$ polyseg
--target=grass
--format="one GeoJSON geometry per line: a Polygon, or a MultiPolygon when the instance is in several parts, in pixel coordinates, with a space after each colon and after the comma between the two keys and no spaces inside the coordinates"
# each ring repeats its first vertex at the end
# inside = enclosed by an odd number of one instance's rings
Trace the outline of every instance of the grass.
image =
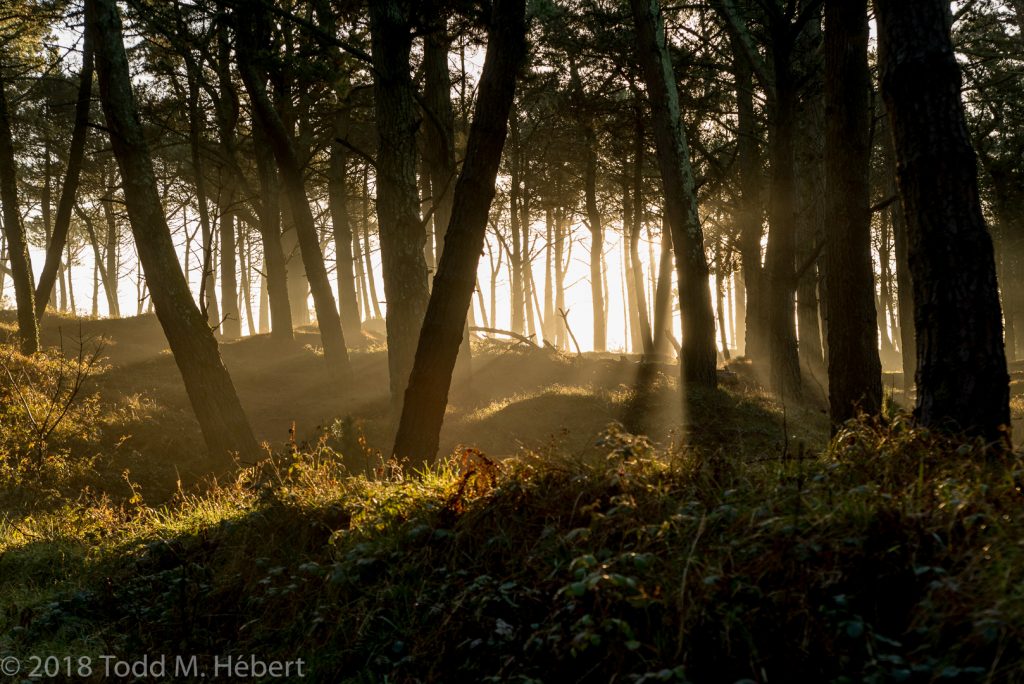
{"type": "Polygon", "coordinates": [[[476,354],[474,382],[454,389],[444,444],[483,445],[489,453],[459,446],[444,463],[415,477],[376,455],[388,427],[380,381],[385,365],[380,351],[352,355],[362,384],[341,408],[318,406],[320,364],[304,343],[283,351],[258,338],[224,346],[225,357],[256,420],[280,429],[286,408],[323,427],[274,441],[275,456],[220,472],[205,462],[170,359],[149,338],[152,320],[119,321],[128,343],[97,321],[89,334],[111,335],[109,366],[87,390],[98,429],[65,444],[54,440],[59,468],[0,493],[0,655],[118,656],[254,655],[264,660],[305,660],[309,681],[720,682],[1024,682],[1024,536],[1020,522],[1024,465],[1016,455],[994,460],[982,444],[928,433],[890,406],[885,422],[853,422],[828,442],[826,418],[814,403],[778,405],[760,388],[743,362],[731,364],[716,391],[691,390],[682,403],[673,367],[657,368],[643,397],[635,396],[637,365],[627,360],[491,348],[476,354]],[[632,435],[611,421],[637,414],[650,438],[632,435]]]}
{"type": "Polygon", "coordinates": [[[366,476],[347,474],[342,457],[325,448],[271,460],[200,496],[183,495],[171,506],[85,501],[4,530],[0,549],[0,650],[20,655],[44,651],[57,654],[144,653],[257,654],[266,659],[305,658],[313,681],[610,681],[824,681],[1021,681],[1024,658],[1024,543],[1020,531],[1022,465],[1018,460],[990,463],[982,445],[934,436],[897,417],[890,425],[851,424],[821,456],[798,452],[787,458],[747,458],[693,447],[670,454],[614,427],[603,436],[597,460],[525,453],[501,464],[471,450],[416,479],[392,464],[366,476]]]}

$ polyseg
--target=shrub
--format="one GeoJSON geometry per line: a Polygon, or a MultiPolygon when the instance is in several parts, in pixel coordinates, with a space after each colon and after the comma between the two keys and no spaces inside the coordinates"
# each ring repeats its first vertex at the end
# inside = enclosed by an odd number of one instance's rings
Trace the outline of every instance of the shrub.
{"type": "Polygon", "coordinates": [[[99,434],[100,410],[98,395],[88,391],[89,379],[104,369],[98,362],[101,346],[97,344],[92,351],[86,351],[83,341],[74,355],[66,355],[61,351],[48,351],[25,357],[11,345],[0,345],[0,447],[0,484],[9,489],[59,488],[63,484],[91,467],[99,434]]]}

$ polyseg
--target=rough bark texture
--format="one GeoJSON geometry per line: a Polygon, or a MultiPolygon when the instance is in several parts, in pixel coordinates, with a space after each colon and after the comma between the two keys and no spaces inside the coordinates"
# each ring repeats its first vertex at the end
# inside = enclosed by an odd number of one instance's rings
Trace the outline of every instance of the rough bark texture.
{"type": "Polygon", "coordinates": [[[6,96],[4,79],[0,76],[0,200],[3,212],[3,228],[7,243],[11,275],[15,291],[20,347],[24,354],[34,354],[40,347],[38,321],[36,316],[32,268],[25,233],[20,214],[16,175],[17,171],[10,117],[6,96]]]}
{"type": "Polygon", "coordinates": [[[213,334],[194,302],[177,260],[169,228],[161,206],[152,163],[136,109],[122,35],[121,23],[115,0],[86,0],[87,29],[93,32],[96,68],[104,114],[114,154],[119,166],[127,209],[141,265],[145,272],[155,310],[183,378],[188,395],[211,455],[220,456],[233,451],[248,459],[258,457],[259,449],[228,373],[222,362],[213,334]]]}
{"type": "Polygon", "coordinates": [[[829,232],[826,247],[827,306],[828,366],[830,414],[833,426],[838,426],[861,411],[870,415],[877,414],[881,407],[882,391],[875,304],[874,272],[872,260],[869,170],[870,154],[870,127],[867,0],[827,0],[825,4],[826,190],[826,224],[829,232]]]}
{"type": "Polygon", "coordinates": [[[969,139],[960,92],[961,79],[950,37],[949,5],[943,0],[874,0],[878,24],[882,91],[892,123],[899,187],[904,202],[909,263],[913,285],[918,368],[916,417],[924,424],[937,427],[950,425],[996,440],[1009,439],[1009,389],[992,242],[982,216],[978,194],[976,158],[969,139]]]}
{"type": "Polygon", "coordinates": [[[638,36],[638,57],[643,68],[652,113],[653,127],[667,213],[675,251],[680,303],[683,320],[682,363],[682,382],[712,387],[717,386],[715,327],[702,228],[698,217],[694,181],[685,134],[682,125],[675,77],[667,48],[665,31],[659,3],[655,0],[630,0],[638,36]]]}
{"type": "Polygon", "coordinates": [[[375,109],[378,134],[377,175],[377,210],[385,295],[387,306],[386,321],[390,387],[393,407],[398,408],[406,388],[429,295],[423,248],[425,237],[418,210],[416,130],[419,124],[410,72],[411,36],[407,3],[402,0],[381,0],[370,3],[370,22],[375,91],[375,109]]]}
{"type": "Polygon", "coordinates": [[[339,313],[328,277],[312,212],[305,191],[302,171],[291,136],[269,98],[253,62],[256,43],[251,18],[239,15],[238,38],[238,57],[239,69],[259,125],[263,128],[277,163],[294,224],[304,268],[309,281],[325,356],[329,371],[337,382],[346,380],[350,372],[349,360],[339,313]]]}
{"type": "Polygon", "coordinates": [[[476,270],[486,234],[487,220],[495,190],[495,181],[507,133],[509,113],[514,94],[517,73],[526,51],[524,0],[495,0],[486,55],[478,92],[478,98],[468,139],[466,161],[456,184],[452,215],[418,344],[393,451],[397,458],[407,458],[416,466],[429,462],[436,454],[452,376],[476,282],[476,270]]]}
{"type": "Polygon", "coordinates": [[[93,76],[93,55],[90,35],[87,31],[83,41],[83,62],[76,102],[66,173],[58,204],[53,230],[47,250],[44,264],[37,286],[35,296],[36,316],[41,319],[45,309],[46,302],[50,298],[61,262],[61,254],[66,244],[71,222],[71,218],[80,177],[88,128],[93,76]]]}

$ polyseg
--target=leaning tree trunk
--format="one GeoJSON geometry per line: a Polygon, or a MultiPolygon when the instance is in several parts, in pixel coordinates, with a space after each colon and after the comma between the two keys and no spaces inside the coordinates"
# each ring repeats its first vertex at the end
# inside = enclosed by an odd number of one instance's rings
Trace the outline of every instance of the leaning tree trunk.
{"type": "Polygon", "coordinates": [[[13,138],[5,88],[4,78],[0,78],[0,200],[3,212],[3,228],[7,243],[11,275],[15,291],[20,345],[22,353],[33,354],[39,350],[40,344],[38,322],[35,311],[33,275],[27,243],[19,208],[13,138]]]}
{"type": "Polygon", "coordinates": [[[826,275],[828,362],[830,416],[834,429],[861,411],[871,416],[881,409],[882,391],[875,303],[874,273],[872,259],[869,169],[870,159],[870,125],[867,0],[827,0],[825,4],[826,190],[826,275]]]}
{"type": "Polygon", "coordinates": [[[376,0],[370,4],[370,20],[376,119],[378,134],[377,175],[377,210],[384,284],[387,307],[386,320],[390,389],[393,407],[398,411],[407,385],[429,296],[423,248],[425,233],[420,219],[416,172],[417,166],[416,132],[420,124],[410,72],[411,30],[404,3],[399,0],[376,0]]]}
{"type": "Polygon", "coordinates": [[[87,31],[83,43],[83,62],[76,102],[66,173],[58,204],[53,230],[47,250],[44,265],[37,284],[35,296],[36,316],[41,319],[55,282],[61,261],[61,254],[67,241],[71,223],[71,218],[80,177],[88,128],[93,74],[93,55],[90,35],[87,31]]]}
{"type": "Polygon", "coordinates": [[[717,386],[715,328],[703,234],[698,215],[694,180],[685,133],[683,128],[675,78],[666,41],[666,36],[660,6],[657,0],[630,0],[638,36],[638,56],[643,68],[652,113],[654,133],[666,207],[675,252],[680,304],[683,319],[682,362],[682,382],[711,387],[717,386]]]}
{"type": "Polygon", "coordinates": [[[517,73],[526,51],[524,0],[495,0],[486,55],[478,91],[477,102],[467,144],[466,160],[456,184],[452,214],[416,352],[415,362],[410,376],[393,452],[397,458],[408,458],[413,465],[424,465],[436,456],[451,380],[476,282],[476,269],[483,248],[491,203],[495,193],[495,182],[508,128],[508,118],[514,94],[517,73]]]}
{"type": "Polygon", "coordinates": [[[897,161],[898,181],[907,219],[906,234],[913,288],[918,352],[916,417],[925,425],[937,427],[951,426],[1009,444],[1009,384],[1002,337],[1002,321],[991,239],[983,219],[978,192],[976,158],[968,134],[960,91],[960,74],[950,36],[949,4],[942,0],[874,0],[878,25],[882,91],[891,120],[897,161]]]}
{"type": "Polygon", "coordinates": [[[210,452],[217,457],[232,451],[248,459],[259,456],[259,448],[242,408],[228,372],[223,364],[212,332],[194,302],[178,262],[168,225],[161,206],[153,166],[136,108],[122,35],[121,23],[115,0],[86,0],[87,29],[93,33],[96,67],[103,109],[113,151],[119,166],[127,209],[141,265],[145,272],[154,307],[184,381],[189,398],[210,452]]]}
{"type": "Polygon", "coordinates": [[[345,382],[350,372],[350,365],[339,313],[326,270],[313,215],[306,195],[302,171],[291,136],[269,98],[263,81],[259,76],[252,60],[257,46],[252,17],[237,15],[240,20],[237,36],[237,47],[239,69],[259,126],[263,129],[276,159],[294,223],[301,256],[312,294],[326,362],[335,382],[345,382]]]}

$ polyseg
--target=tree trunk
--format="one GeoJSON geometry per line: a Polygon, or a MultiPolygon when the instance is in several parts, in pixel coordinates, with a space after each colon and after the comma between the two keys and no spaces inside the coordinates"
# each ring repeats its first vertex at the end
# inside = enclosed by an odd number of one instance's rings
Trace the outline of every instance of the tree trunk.
{"type": "Polygon", "coordinates": [[[378,136],[377,173],[377,211],[387,312],[386,319],[390,389],[393,409],[399,409],[405,392],[428,299],[426,267],[423,256],[424,231],[418,211],[416,130],[420,125],[410,73],[410,56],[412,37],[408,14],[409,10],[401,0],[380,0],[369,4],[376,118],[378,136]]]}
{"type": "Polygon", "coordinates": [[[4,234],[6,238],[12,279],[15,291],[20,347],[23,354],[34,354],[40,349],[39,328],[35,308],[33,274],[24,227],[21,220],[17,184],[17,169],[14,154],[14,147],[9,110],[7,105],[5,79],[0,76],[0,202],[2,206],[4,234]]]}
{"type": "Polygon", "coordinates": [[[319,243],[315,222],[306,194],[302,171],[291,136],[267,94],[263,80],[259,76],[252,59],[259,44],[252,16],[243,17],[240,13],[237,35],[237,52],[239,68],[258,123],[267,138],[276,160],[295,226],[303,265],[309,280],[326,362],[335,382],[344,382],[350,373],[349,360],[339,313],[328,277],[319,243]]]}
{"type": "Polygon", "coordinates": [[[37,286],[35,297],[36,315],[40,320],[45,310],[45,305],[51,294],[60,264],[62,251],[67,241],[82,165],[88,128],[93,74],[93,59],[91,39],[87,31],[83,41],[82,66],[76,102],[66,173],[58,204],[54,227],[47,250],[44,264],[37,286]]]}
{"type": "Polygon", "coordinates": [[[597,144],[596,135],[593,130],[588,130],[584,178],[585,188],[585,206],[591,238],[589,263],[592,295],[593,329],[593,351],[602,352],[607,350],[606,335],[607,330],[606,317],[605,292],[602,266],[603,260],[604,232],[601,215],[597,202],[597,144]]]}
{"type": "Polygon", "coordinates": [[[672,350],[670,340],[674,326],[671,303],[673,256],[671,232],[666,221],[662,231],[661,248],[658,269],[658,277],[654,297],[653,328],[654,349],[657,356],[668,356],[672,350]]]}
{"type": "Polygon", "coordinates": [[[796,285],[795,270],[795,241],[796,219],[794,128],[798,93],[792,61],[793,41],[792,28],[788,23],[773,30],[772,47],[776,96],[773,109],[770,148],[772,174],[769,216],[769,235],[766,257],[767,286],[765,305],[767,324],[771,386],[776,393],[785,399],[798,398],[802,392],[794,310],[796,285]]]}
{"type": "Polygon", "coordinates": [[[241,336],[241,319],[238,307],[238,287],[236,263],[235,215],[233,205],[235,196],[229,179],[221,189],[218,211],[218,225],[220,240],[221,303],[223,320],[221,326],[222,337],[227,340],[234,340],[241,336]]]}
{"type": "Polygon", "coordinates": [[[943,0],[920,0],[911,4],[896,0],[874,0],[878,25],[882,91],[891,120],[897,160],[898,180],[906,214],[908,255],[913,285],[918,360],[916,417],[925,425],[935,427],[953,426],[1009,445],[1009,386],[1002,336],[1002,321],[991,240],[982,215],[978,193],[976,158],[969,139],[960,92],[960,74],[950,37],[949,5],[943,0]]]}
{"type": "Polygon", "coordinates": [[[352,250],[353,240],[350,215],[348,204],[348,149],[338,140],[345,138],[348,134],[350,116],[347,102],[339,102],[339,110],[335,119],[334,137],[332,141],[328,174],[328,199],[331,216],[336,256],[336,273],[338,284],[338,296],[342,328],[351,339],[359,338],[361,325],[358,302],[356,297],[355,278],[353,267],[354,262],[352,250]]]}
{"type": "Polygon", "coordinates": [[[466,161],[456,184],[452,215],[418,344],[393,451],[397,458],[408,458],[414,466],[422,466],[436,456],[452,373],[461,343],[476,277],[476,269],[486,236],[487,220],[495,190],[495,182],[508,127],[508,118],[514,94],[516,76],[526,51],[525,0],[495,0],[485,61],[479,84],[477,103],[467,145],[466,161]]]}
{"type": "Polygon", "coordinates": [[[763,363],[767,358],[766,319],[763,299],[765,284],[761,244],[763,229],[761,202],[761,167],[755,119],[753,69],[743,49],[737,45],[739,38],[732,38],[733,45],[737,110],[737,136],[740,194],[736,219],[738,231],[743,282],[745,287],[744,354],[757,363],[763,363]]]}
{"type": "Polygon", "coordinates": [[[803,86],[804,96],[797,113],[800,133],[795,152],[797,211],[797,233],[796,262],[803,271],[797,282],[797,304],[798,350],[801,363],[817,381],[824,382],[827,375],[822,339],[822,328],[819,316],[819,283],[824,276],[825,269],[819,267],[823,259],[818,258],[821,242],[824,238],[825,191],[824,141],[826,124],[824,94],[824,66],[821,56],[821,34],[818,14],[802,31],[799,48],[805,79],[803,86]]]}
{"type": "Polygon", "coordinates": [[[135,104],[119,18],[115,0],[86,0],[87,29],[93,32],[96,66],[102,103],[112,148],[120,169],[125,199],[141,265],[145,270],[154,306],[182,376],[194,411],[211,454],[219,457],[233,451],[248,460],[258,457],[259,449],[228,373],[221,360],[216,342],[202,315],[195,305],[177,260],[169,229],[160,202],[152,163],[135,104]]]}
{"type": "Polygon", "coordinates": [[[867,0],[827,0],[825,4],[826,104],[826,224],[830,233],[826,244],[829,354],[828,364],[830,416],[835,428],[862,411],[869,415],[877,414],[881,406],[882,392],[875,304],[874,270],[872,261],[869,168],[870,157],[869,118],[870,76],[867,51],[868,41],[867,0]]]}
{"type": "MultiPolygon", "coordinates": [[[[293,323],[288,284],[288,272],[281,234],[281,214],[278,189],[278,176],[273,157],[261,128],[257,126],[253,129],[255,155],[262,205],[259,228],[263,250],[267,300],[266,304],[269,311],[270,334],[273,339],[286,342],[294,339],[293,323]]],[[[263,316],[264,305],[261,299],[261,320],[263,316]]]]}
{"type": "Polygon", "coordinates": [[[680,307],[683,318],[682,363],[681,371],[683,384],[689,383],[710,387],[717,386],[715,328],[709,281],[709,273],[703,242],[703,233],[698,216],[694,181],[685,134],[682,123],[675,77],[670,59],[660,6],[657,0],[630,0],[638,35],[638,56],[643,68],[652,114],[658,162],[661,173],[665,203],[675,251],[680,307]]]}
{"type": "MultiPolygon", "coordinates": [[[[368,166],[364,172],[362,187],[363,229],[363,237],[366,279],[373,311],[373,317],[379,320],[383,318],[380,306],[380,302],[376,287],[376,279],[374,273],[370,237],[370,223],[368,177],[368,166]]],[[[369,310],[366,317],[370,318],[369,310]]]]}
{"type": "Polygon", "coordinates": [[[629,257],[634,285],[635,299],[630,301],[630,308],[637,312],[637,323],[639,327],[639,335],[643,353],[648,356],[654,354],[654,345],[645,287],[646,282],[640,257],[639,242],[645,218],[645,200],[643,190],[643,165],[645,145],[645,132],[643,114],[640,102],[636,101],[634,107],[634,126],[635,130],[632,186],[633,194],[633,205],[632,223],[629,234],[629,257]]]}

